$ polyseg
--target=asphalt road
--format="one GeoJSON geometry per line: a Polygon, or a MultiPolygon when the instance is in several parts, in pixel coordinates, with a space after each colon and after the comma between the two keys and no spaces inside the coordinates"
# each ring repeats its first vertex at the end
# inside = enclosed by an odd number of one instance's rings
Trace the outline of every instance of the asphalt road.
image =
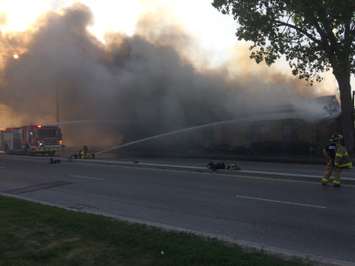
{"type": "MultiPolygon", "coordinates": [[[[47,160],[0,155],[0,192],[7,194],[60,205],[73,209],[104,213],[119,217],[125,217],[130,219],[206,233],[235,240],[247,244],[283,252],[313,256],[355,264],[355,186],[345,186],[338,189],[331,187],[323,187],[315,182],[276,179],[239,175],[234,176],[192,172],[128,167],[83,163],[74,163],[66,162],[56,165],[50,165],[47,160]]],[[[249,162],[249,169],[263,169],[294,173],[289,165],[275,164],[254,164],[249,162]]],[[[303,173],[322,173],[318,166],[300,166],[294,167],[303,173]]],[[[353,171],[346,174],[352,176],[353,171]]]]}

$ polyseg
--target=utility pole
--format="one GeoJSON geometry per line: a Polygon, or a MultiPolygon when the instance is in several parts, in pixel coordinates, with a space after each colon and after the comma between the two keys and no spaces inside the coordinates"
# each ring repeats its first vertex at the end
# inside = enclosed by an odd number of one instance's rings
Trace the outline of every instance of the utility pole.
{"type": "Polygon", "coordinates": [[[60,111],[59,96],[59,90],[57,86],[56,88],[56,123],[59,123],[60,121],[60,111]]]}

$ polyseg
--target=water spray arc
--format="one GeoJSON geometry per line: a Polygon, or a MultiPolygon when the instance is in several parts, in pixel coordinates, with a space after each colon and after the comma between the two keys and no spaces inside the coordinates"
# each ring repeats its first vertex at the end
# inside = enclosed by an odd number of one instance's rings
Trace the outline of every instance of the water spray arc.
{"type": "Polygon", "coordinates": [[[105,150],[95,153],[98,155],[115,151],[119,150],[123,148],[146,142],[153,140],[175,135],[178,135],[184,133],[213,127],[223,125],[233,124],[238,123],[242,124],[255,122],[262,121],[272,121],[286,119],[318,120],[325,119],[329,118],[324,116],[320,117],[316,116],[317,117],[306,116],[304,112],[285,112],[283,113],[273,113],[244,116],[243,117],[230,120],[220,121],[195,126],[177,130],[172,131],[148,137],[137,140],[123,144],[117,145],[105,150]]]}

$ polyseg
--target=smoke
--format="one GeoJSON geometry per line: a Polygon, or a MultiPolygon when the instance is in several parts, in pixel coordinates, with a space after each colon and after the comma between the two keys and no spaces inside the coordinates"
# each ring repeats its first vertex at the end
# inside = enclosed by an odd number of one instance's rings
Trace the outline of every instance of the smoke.
{"type": "Polygon", "coordinates": [[[40,19],[32,30],[12,36],[6,33],[0,36],[1,53],[0,110],[0,121],[4,127],[40,122],[49,123],[55,122],[56,112],[56,94],[60,109],[60,120],[65,121],[115,121],[108,126],[109,123],[65,127],[65,136],[69,137],[71,143],[85,142],[100,137],[100,144],[107,144],[125,139],[133,139],[188,126],[233,118],[244,114],[262,112],[285,105],[289,105],[307,112],[318,112],[321,108],[305,108],[307,102],[306,98],[313,97],[312,90],[302,83],[265,66],[250,67],[247,47],[238,47],[236,54],[229,62],[219,67],[207,67],[206,55],[201,52],[191,36],[187,35],[182,28],[172,23],[162,15],[153,14],[142,17],[135,35],[130,37],[116,33],[107,34],[105,43],[99,42],[87,29],[93,19],[89,9],[83,5],[77,4],[59,13],[50,13],[40,19]],[[14,59],[13,54],[18,54],[20,58],[14,59]]]}

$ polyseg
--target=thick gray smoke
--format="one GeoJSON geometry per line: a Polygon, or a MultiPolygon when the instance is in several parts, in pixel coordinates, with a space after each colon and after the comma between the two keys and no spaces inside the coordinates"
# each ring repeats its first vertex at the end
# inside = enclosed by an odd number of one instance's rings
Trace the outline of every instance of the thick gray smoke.
{"type": "MultiPolygon", "coordinates": [[[[260,72],[256,75],[239,72],[232,77],[224,67],[212,70],[202,70],[188,58],[192,40],[178,28],[170,27],[161,31],[152,31],[157,26],[147,16],[141,23],[137,34],[132,37],[114,34],[107,38],[107,44],[102,44],[86,30],[92,19],[89,9],[81,5],[75,5],[61,14],[49,14],[39,22],[37,30],[33,33],[24,33],[25,44],[17,43],[18,48],[26,50],[19,60],[8,60],[4,69],[0,92],[1,105],[10,110],[7,115],[13,114],[15,123],[55,122],[55,98],[57,90],[60,107],[60,117],[61,121],[84,120],[117,121],[107,128],[108,122],[104,126],[109,132],[100,139],[101,143],[116,142],[122,137],[128,140],[193,125],[233,118],[246,113],[260,112],[276,106],[292,104],[298,106],[303,106],[303,84],[283,77],[276,73],[260,72]]],[[[97,136],[97,132],[102,133],[102,123],[85,134],[76,125],[66,130],[72,141],[83,140],[83,136],[97,136]]]]}

